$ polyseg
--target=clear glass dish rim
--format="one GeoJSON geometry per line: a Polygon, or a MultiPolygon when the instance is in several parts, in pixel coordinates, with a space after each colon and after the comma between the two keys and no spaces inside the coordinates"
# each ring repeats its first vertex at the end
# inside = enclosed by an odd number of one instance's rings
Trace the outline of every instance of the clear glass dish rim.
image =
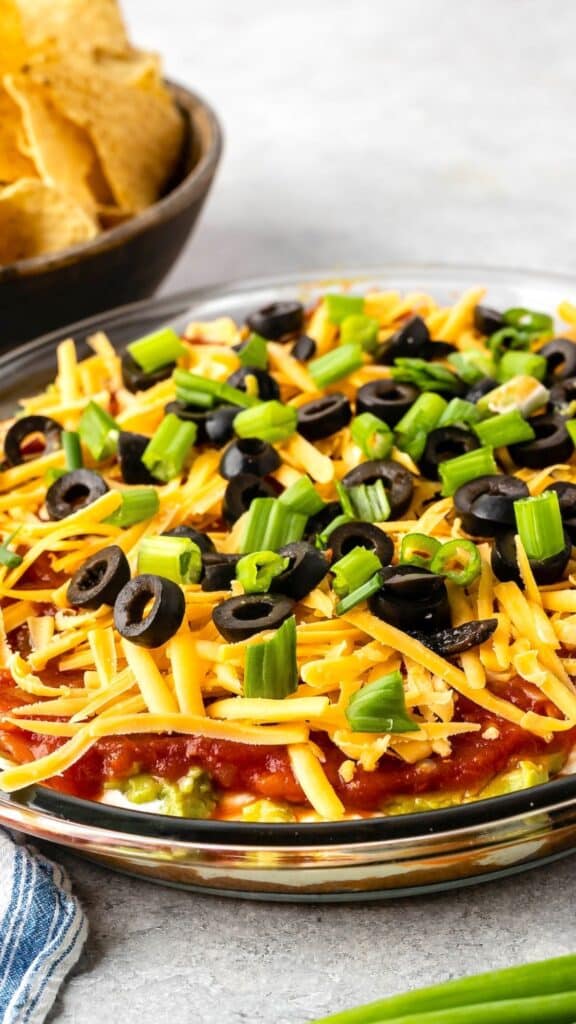
{"type": "MultiPolygon", "coordinates": [[[[445,835],[457,836],[484,826],[511,823],[516,819],[571,805],[576,798],[576,776],[561,776],[530,789],[454,807],[403,815],[334,822],[266,825],[228,821],[189,820],[105,805],[37,785],[11,797],[0,796],[0,815],[3,807],[18,814],[18,807],[90,830],[101,839],[105,832],[147,841],[160,839],[222,849],[255,848],[294,850],[348,845],[353,847],[445,835]]],[[[361,267],[334,267],[228,281],[221,284],[203,286],[162,297],[146,299],[91,316],[16,347],[0,355],[0,370],[11,371],[13,359],[50,349],[61,337],[82,336],[106,324],[113,327],[149,312],[161,318],[181,315],[200,302],[230,299],[258,291],[291,288],[299,291],[327,285],[353,285],[355,281],[376,281],[390,277],[422,275],[422,289],[428,277],[438,277],[446,287],[481,285],[549,285],[576,291],[576,280],[569,272],[434,262],[430,263],[392,263],[361,267]]],[[[19,383],[17,374],[13,384],[19,383]]]]}

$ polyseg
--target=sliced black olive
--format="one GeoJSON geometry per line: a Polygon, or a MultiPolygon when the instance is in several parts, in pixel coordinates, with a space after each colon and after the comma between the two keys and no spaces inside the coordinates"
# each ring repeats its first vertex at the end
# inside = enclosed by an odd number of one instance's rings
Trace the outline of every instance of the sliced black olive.
{"type": "Polygon", "coordinates": [[[137,645],[149,648],[156,648],[166,643],[178,630],[183,620],[185,612],[185,598],[182,589],[175,583],[163,577],[151,574],[141,574],[129,581],[118,594],[114,607],[114,624],[117,631],[125,638],[137,645]]]}
{"type": "Polygon", "coordinates": [[[397,519],[406,511],[412,499],[414,486],[412,474],[404,467],[398,463],[391,460],[373,460],[362,463],[347,473],[341,482],[347,487],[374,483],[378,480],[382,480],[386,491],[390,506],[392,519],[397,519]]]}
{"type": "Polygon", "coordinates": [[[223,518],[227,525],[231,526],[247,511],[255,498],[276,497],[276,493],[273,487],[266,481],[252,473],[240,473],[228,483],[223,500],[223,518]]]}
{"type": "Polygon", "coordinates": [[[568,535],[573,544],[576,544],[576,485],[562,481],[558,481],[548,486],[545,491],[554,491],[558,494],[560,510],[565,531],[568,535]]]}
{"type": "Polygon", "coordinates": [[[65,474],[54,482],[49,488],[46,495],[46,507],[51,520],[60,520],[91,504],[108,491],[108,486],[99,473],[85,469],[78,469],[65,474]]]}
{"type": "Polygon", "coordinates": [[[414,316],[400,329],[378,348],[374,356],[374,362],[380,365],[393,365],[395,359],[402,357],[420,357],[423,348],[430,339],[429,331],[423,319],[418,316],[414,316]]]}
{"type": "Polygon", "coordinates": [[[122,357],[121,362],[122,377],[125,389],[133,393],[148,390],[156,384],[169,378],[172,374],[176,366],[176,362],[171,362],[149,373],[144,371],[128,352],[125,352],[122,357]]]}
{"type": "Polygon", "coordinates": [[[304,322],[304,307],[299,301],[276,301],[262,308],[246,318],[246,322],[252,331],[269,340],[276,340],[301,330],[304,322]]]}
{"type": "Polygon", "coordinates": [[[197,434],[196,441],[197,445],[210,444],[219,447],[231,440],[234,435],[233,422],[236,416],[242,409],[237,405],[222,405],[210,410],[200,409],[192,406],[188,406],[178,401],[172,401],[164,407],[167,414],[172,413],[182,420],[195,423],[197,427],[197,434]]]}
{"type": "Polygon", "coordinates": [[[136,433],[121,431],[118,438],[118,458],[123,480],[128,484],[153,484],[157,482],[142,461],[143,454],[150,441],[149,437],[136,433]]]}
{"type": "Polygon", "coordinates": [[[329,562],[325,555],[312,545],[302,541],[288,544],[280,549],[279,554],[290,559],[290,564],[282,573],[273,579],[270,589],[272,592],[284,594],[295,601],[299,601],[318,585],[326,575],[329,569],[329,562]]]}
{"type": "Polygon", "coordinates": [[[439,468],[440,464],[449,459],[462,455],[479,447],[480,445],[478,438],[470,431],[454,426],[448,426],[432,430],[428,435],[423,455],[419,463],[422,474],[430,480],[440,480],[439,468]]]}
{"type": "Polygon", "coordinates": [[[455,510],[462,522],[463,529],[473,536],[494,536],[506,531],[509,526],[514,524],[514,501],[530,496],[527,485],[517,477],[501,475],[484,475],[461,486],[455,493],[453,498],[455,510]]]}
{"type": "Polygon", "coordinates": [[[556,338],[546,344],[539,350],[539,355],[546,358],[548,371],[547,375],[550,382],[558,382],[576,375],[576,343],[566,338],[556,338]]]}
{"type": "Polygon", "coordinates": [[[348,400],[345,395],[336,392],[307,403],[299,407],[297,431],[308,440],[313,441],[331,436],[339,430],[348,425],[352,417],[352,411],[348,400]]]}
{"type": "Polygon", "coordinates": [[[489,307],[481,305],[476,305],[474,312],[474,326],[480,333],[486,336],[490,336],[506,326],[503,315],[499,312],[489,307]]]}
{"type": "Polygon", "coordinates": [[[414,630],[409,631],[410,635],[441,656],[447,657],[460,654],[484,643],[493,635],[498,623],[496,618],[481,620],[473,620],[462,625],[438,631],[431,635],[414,630]]]}
{"type": "Polygon", "coordinates": [[[301,335],[293,345],[291,349],[291,355],[297,360],[301,362],[307,362],[315,356],[317,348],[316,342],[313,339],[306,335],[301,335]]]}
{"type": "Polygon", "coordinates": [[[371,612],[379,618],[404,631],[416,629],[425,633],[450,627],[451,623],[449,600],[444,580],[424,570],[410,566],[397,566],[383,571],[384,581],[380,590],[370,597],[368,603],[371,612]]]}
{"type": "Polygon", "coordinates": [[[343,510],[339,501],[331,501],[324,506],[319,512],[309,517],[306,528],[306,537],[312,538],[321,533],[339,516],[343,514],[343,510]]]}
{"type": "MultiPolygon", "coordinates": [[[[494,573],[501,582],[513,581],[522,587],[523,585],[517,559],[515,537],[516,530],[512,530],[496,538],[491,555],[491,565],[494,573]]],[[[531,559],[529,561],[536,582],[540,585],[546,585],[556,582],[562,578],[571,554],[571,542],[567,536],[564,548],[557,554],[541,560],[531,559]]]]}
{"type": "Polygon", "coordinates": [[[475,404],[483,397],[498,386],[498,382],[490,377],[483,377],[471,386],[464,396],[466,400],[475,404]]]}
{"type": "Polygon", "coordinates": [[[255,367],[245,366],[240,368],[230,375],[227,381],[229,385],[243,392],[247,392],[247,378],[255,378],[257,383],[257,397],[264,401],[273,400],[278,400],[280,397],[280,390],[276,381],[267,371],[255,367]]]}
{"type": "Polygon", "coordinates": [[[236,575],[236,566],[241,556],[237,554],[227,554],[219,552],[203,555],[203,573],[201,583],[202,591],[211,592],[225,590],[229,590],[236,575]]]}
{"type": "Polygon", "coordinates": [[[267,476],[279,467],[281,460],[279,455],[272,445],[257,438],[239,438],[230,444],[224,453],[220,461],[219,472],[226,479],[230,480],[241,474],[250,474],[261,477],[267,476]]]}
{"type": "Polygon", "coordinates": [[[67,600],[71,606],[92,609],[97,609],[103,604],[113,606],[119,591],[130,581],[130,568],[126,556],[120,547],[112,545],[101,550],[88,558],[73,576],[67,589],[67,600]]]}
{"type": "Polygon", "coordinates": [[[541,416],[534,417],[529,421],[536,435],[533,440],[509,446],[509,452],[516,465],[536,469],[540,469],[553,464],[567,462],[570,458],[574,451],[574,444],[566,427],[564,420],[556,414],[548,414],[541,416]]]}
{"type": "Polygon", "coordinates": [[[576,401],[576,377],[569,377],[557,383],[550,389],[549,402],[551,408],[561,413],[566,413],[572,402],[576,401]]]}
{"type": "Polygon", "coordinates": [[[356,547],[362,547],[374,552],[380,560],[383,565],[390,565],[394,552],[394,546],[390,537],[375,525],[361,521],[355,521],[338,526],[330,535],[328,543],[332,551],[332,562],[337,561],[356,547]]]}
{"type": "Polygon", "coordinates": [[[163,536],[168,536],[187,539],[196,544],[203,554],[213,553],[216,552],[216,548],[212,540],[206,534],[186,525],[180,525],[163,533],[163,536]]]}
{"type": "Polygon", "coordinates": [[[217,629],[227,642],[235,642],[244,640],[262,631],[277,629],[292,614],[294,602],[286,597],[278,595],[262,595],[256,594],[234,597],[222,602],[213,610],[212,617],[217,629]]]}
{"type": "Polygon", "coordinates": [[[61,446],[61,434],[63,429],[59,423],[49,417],[41,415],[29,415],[17,419],[7,431],[4,441],[4,451],[6,460],[9,465],[13,466],[23,463],[28,459],[38,457],[38,451],[24,452],[25,442],[33,439],[34,435],[42,435],[43,454],[58,450],[61,446]]]}
{"type": "Polygon", "coordinates": [[[398,382],[390,379],[371,381],[363,386],[358,390],[356,397],[356,412],[359,415],[368,411],[391,426],[395,426],[414,403],[419,394],[419,390],[411,384],[398,382]]]}
{"type": "Polygon", "coordinates": [[[449,342],[441,340],[428,340],[421,349],[419,357],[430,361],[446,359],[448,355],[458,351],[457,346],[449,342]]]}

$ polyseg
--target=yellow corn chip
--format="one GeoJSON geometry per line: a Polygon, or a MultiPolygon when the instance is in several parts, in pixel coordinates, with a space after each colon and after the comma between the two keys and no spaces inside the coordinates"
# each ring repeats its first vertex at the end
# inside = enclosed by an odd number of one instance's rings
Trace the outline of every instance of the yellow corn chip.
{"type": "Polygon", "coordinates": [[[97,234],[97,223],[81,206],[58,190],[38,180],[32,179],[23,179],[0,190],[0,264],[5,264],[66,248],[88,240],[97,234]]]}
{"type": "Polygon", "coordinates": [[[0,75],[17,69],[28,60],[30,55],[23,26],[21,14],[16,0],[0,0],[0,75]]]}
{"type": "Polygon", "coordinates": [[[61,53],[108,51],[112,53],[126,53],[129,46],[123,21],[116,0],[18,0],[26,38],[31,46],[41,47],[44,52],[51,42],[61,53]]]}
{"type": "Polygon", "coordinates": [[[22,133],[22,119],[20,110],[8,93],[0,85],[0,183],[10,183],[22,177],[34,177],[37,173],[34,163],[20,148],[20,141],[22,133]]]}

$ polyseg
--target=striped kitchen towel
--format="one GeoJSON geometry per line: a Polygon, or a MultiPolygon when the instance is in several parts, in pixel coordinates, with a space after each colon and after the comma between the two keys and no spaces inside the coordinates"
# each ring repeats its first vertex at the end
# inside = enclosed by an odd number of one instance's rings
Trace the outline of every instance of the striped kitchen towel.
{"type": "Polygon", "coordinates": [[[12,836],[0,829],[0,1024],[41,1024],[49,1012],[65,976],[78,959],[87,934],[86,918],[77,900],[72,894],[69,881],[63,869],[21,844],[12,836]]]}

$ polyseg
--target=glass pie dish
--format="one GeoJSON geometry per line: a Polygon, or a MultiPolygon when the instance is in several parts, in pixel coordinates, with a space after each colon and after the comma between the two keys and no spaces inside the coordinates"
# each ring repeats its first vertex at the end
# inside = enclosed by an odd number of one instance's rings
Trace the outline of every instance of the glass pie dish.
{"type": "MultiPolygon", "coordinates": [[[[345,900],[390,897],[484,881],[552,860],[576,849],[576,777],[564,776],[530,789],[461,806],[420,813],[328,823],[270,824],[182,819],[78,799],[39,785],[10,796],[0,795],[0,822],[27,834],[64,845],[109,867],[170,885],[228,895],[285,900],[345,900]]],[[[449,304],[468,286],[486,284],[490,304],[499,307],[521,306],[549,310],[571,295],[573,281],[564,276],[477,268],[392,267],[301,275],[202,290],[170,298],[144,302],[105,314],[40,339],[0,358],[4,382],[0,387],[0,413],[9,416],[18,397],[41,389],[55,374],[55,344],[65,336],[74,336],[81,356],[87,355],[86,336],[103,329],[118,346],[169,323],[179,329],[188,321],[230,316],[241,322],[249,311],[279,299],[301,298],[305,303],[343,282],[362,293],[376,286],[404,291],[425,290],[449,304]]]]}

